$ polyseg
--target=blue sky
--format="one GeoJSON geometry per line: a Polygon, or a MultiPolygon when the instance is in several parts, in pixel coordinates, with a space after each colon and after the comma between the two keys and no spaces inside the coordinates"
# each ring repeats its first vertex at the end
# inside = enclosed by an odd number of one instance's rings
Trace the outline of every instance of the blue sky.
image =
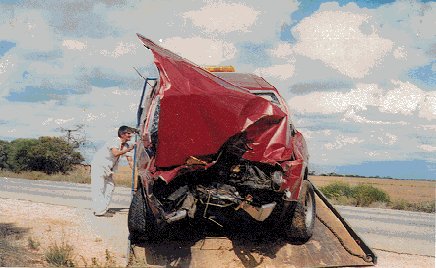
{"type": "MultiPolygon", "coordinates": [[[[311,169],[317,172],[335,172],[391,177],[436,179],[436,46],[435,3],[431,1],[294,1],[189,1],[182,4],[177,0],[159,1],[107,0],[92,1],[0,1],[0,139],[7,140],[45,135],[64,135],[60,130],[83,125],[82,133],[97,146],[113,135],[120,124],[135,125],[136,110],[143,82],[132,67],[136,67],[146,76],[156,76],[152,55],[140,45],[136,32],[148,37],[199,65],[233,65],[238,71],[258,74],[277,87],[288,103],[294,123],[306,137],[309,146],[311,169]]],[[[88,159],[92,156],[93,148],[85,152],[88,159]]]]}

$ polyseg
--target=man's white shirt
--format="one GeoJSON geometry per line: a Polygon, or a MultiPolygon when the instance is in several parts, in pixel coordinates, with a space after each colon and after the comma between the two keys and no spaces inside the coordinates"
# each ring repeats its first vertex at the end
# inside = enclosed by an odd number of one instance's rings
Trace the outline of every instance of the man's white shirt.
{"type": "MultiPolygon", "coordinates": [[[[92,161],[92,166],[99,166],[103,168],[107,174],[111,174],[117,171],[119,161],[121,157],[132,156],[132,151],[128,152],[118,157],[114,156],[111,150],[114,148],[121,150],[121,140],[118,138],[112,140],[105,143],[95,154],[92,161]]],[[[129,148],[133,145],[127,144],[129,148]]],[[[122,148],[125,149],[125,147],[122,148]]]]}

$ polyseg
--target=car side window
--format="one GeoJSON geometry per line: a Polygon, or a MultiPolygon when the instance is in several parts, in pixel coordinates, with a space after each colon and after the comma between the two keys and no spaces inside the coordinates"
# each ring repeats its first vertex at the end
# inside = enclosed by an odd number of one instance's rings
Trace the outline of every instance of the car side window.
{"type": "Polygon", "coordinates": [[[271,102],[272,103],[277,105],[280,106],[280,104],[279,100],[275,94],[271,93],[255,93],[255,95],[259,96],[271,102]]]}
{"type": "Polygon", "coordinates": [[[296,130],[293,124],[291,124],[289,125],[290,129],[290,132],[292,137],[294,137],[296,133],[296,130]]]}

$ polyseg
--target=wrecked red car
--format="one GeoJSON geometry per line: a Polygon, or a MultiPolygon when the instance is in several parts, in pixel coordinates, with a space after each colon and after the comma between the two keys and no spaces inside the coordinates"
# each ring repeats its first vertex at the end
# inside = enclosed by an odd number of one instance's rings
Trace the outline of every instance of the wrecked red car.
{"type": "Polygon", "coordinates": [[[307,180],[308,170],[308,153],[303,135],[295,129],[289,116],[287,105],[276,89],[262,78],[252,74],[228,72],[229,67],[218,67],[214,70],[200,67],[168,50],[164,49],[145,37],[138,35],[145,47],[152,51],[160,78],[147,78],[145,84],[138,111],[138,125],[142,142],[136,150],[136,164],[138,171],[138,184],[131,203],[128,216],[128,226],[132,242],[159,237],[160,230],[176,221],[206,220],[223,227],[234,222],[233,217],[267,224],[278,229],[291,239],[308,240],[312,235],[315,219],[315,198],[312,184],[307,180]]]}

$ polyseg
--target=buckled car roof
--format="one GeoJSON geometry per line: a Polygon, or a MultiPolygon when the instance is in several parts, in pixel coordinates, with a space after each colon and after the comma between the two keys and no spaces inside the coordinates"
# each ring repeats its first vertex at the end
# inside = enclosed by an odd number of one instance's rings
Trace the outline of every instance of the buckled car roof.
{"type": "Polygon", "coordinates": [[[242,87],[246,88],[250,90],[272,90],[276,92],[277,92],[277,89],[262,78],[253,74],[244,73],[224,72],[214,72],[213,74],[233,84],[233,85],[242,87]]]}

